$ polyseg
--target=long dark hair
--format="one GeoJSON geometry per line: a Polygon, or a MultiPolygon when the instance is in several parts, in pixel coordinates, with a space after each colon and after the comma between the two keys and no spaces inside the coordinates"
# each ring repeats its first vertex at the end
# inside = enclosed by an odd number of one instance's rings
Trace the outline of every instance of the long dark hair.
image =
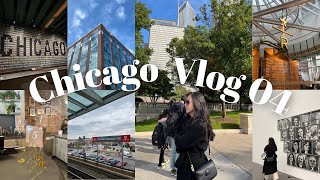
{"type": "Polygon", "coordinates": [[[289,164],[290,160],[290,156],[294,157],[293,158],[293,162],[292,162],[294,166],[295,164],[295,157],[293,153],[290,153],[288,156],[287,161],[288,166],[290,163],[289,164]]]}
{"type": "Polygon", "coordinates": [[[191,92],[187,94],[186,97],[191,96],[192,100],[193,100],[194,112],[193,122],[191,123],[195,123],[198,121],[202,121],[206,127],[208,133],[208,137],[211,142],[214,139],[215,135],[212,130],[212,126],[210,120],[206,102],[204,96],[199,92],[191,92]]]}
{"type": "Polygon", "coordinates": [[[273,149],[271,150],[277,151],[277,147],[273,138],[271,136],[269,139],[269,146],[273,149]]]}

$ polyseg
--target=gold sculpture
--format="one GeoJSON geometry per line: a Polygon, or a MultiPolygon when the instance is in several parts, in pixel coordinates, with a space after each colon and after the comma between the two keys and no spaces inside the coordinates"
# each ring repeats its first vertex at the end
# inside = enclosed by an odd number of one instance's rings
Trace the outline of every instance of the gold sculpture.
{"type": "Polygon", "coordinates": [[[293,35],[285,31],[285,28],[287,28],[287,24],[286,26],[287,23],[285,19],[286,18],[280,18],[281,23],[281,27],[280,28],[278,27],[271,26],[275,29],[281,32],[280,43],[281,48],[284,48],[284,45],[287,50],[288,48],[288,40],[285,36],[285,34],[287,34],[291,36],[293,36],[293,35]]]}

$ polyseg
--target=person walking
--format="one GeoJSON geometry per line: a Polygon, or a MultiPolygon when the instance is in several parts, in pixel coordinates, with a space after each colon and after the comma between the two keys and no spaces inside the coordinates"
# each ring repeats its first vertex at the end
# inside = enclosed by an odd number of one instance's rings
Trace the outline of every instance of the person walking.
{"type": "Polygon", "coordinates": [[[174,166],[177,168],[177,180],[197,180],[196,174],[192,171],[191,166],[191,162],[195,170],[196,170],[203,165],[208,162],[208,159],[204,153],[209,145],[209,141],[213,140],[215,135],[214,135],[210,121],[208,112],[206,102],[203,95],[199,92],[193,92],[186,95],[185,105],[186,115],[187,115],[185,124],[181,131],[175,135],[176,150],[180,154],[174,166]]]}
{"type": "Polygon", "coordinates": [[[271,137],[270,136],[268,145],[265,146],[264,151],[266,154],[266,158],[265,156],[263,168],[264,179],[267,180],[269,179],[269,175],[273,175],[273,180],[275,180],[279,179],[277,169],[277,159],[276,161],[277,156],[275,152],[277,151],[277,147],[273,138],[271,137]]]}
{"type": "MultiPolygon", "coordinates": [[[[164,156],[164,152],[167,147],[166,139],[165,141],[161,147],[158,148],[160,148],[160,152],[159,161],[157,167],[158,170],[162,169],[164,167],[165,163],[164,156]]],[[[169,113],[169,111],[170,110],[166,109],[159,115],[159,118],[158,123],[161,123],[163,127],[163,131],[165,131],[166,123],[169,113]]]]}
{"type": "Polygon", "coordinates": [[[169,109],[170,113],[169,117],[173,119],[173,127],[171,131],[168,131],[168,140],[171,147],[170,162],[170,169],[171,169],[170,173],[172,176],[176,176],[177,171],[175,166],[174,165],[179,156],[179,153],[176,152],[176,147],[174,138],[175,134],[176,134],[181,131],[182,128],[185,121],[185,110],[184,106],[185,96],[182,96],[180,102],[176,102],[170,103],[170,107],[169,109]]]}

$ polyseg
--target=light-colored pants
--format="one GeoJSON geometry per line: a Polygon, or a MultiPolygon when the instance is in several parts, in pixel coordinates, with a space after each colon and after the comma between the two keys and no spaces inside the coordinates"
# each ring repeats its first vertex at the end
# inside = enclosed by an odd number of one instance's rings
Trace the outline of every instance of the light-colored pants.
{"type": "Polygon", "coordinates": [[[170,168],[173,169],[175,168],[174,165],[179,156],[179,153],[176,152],[176,148],[175,141],[173,137],[169,137],[168,135],[168,140],[171,146],[171,150],[170,161],[170,168]]]}
{"type": "MultiPolygon", "coordinates": [[[[278,172],[276,172],[272,174],[273,178],[273,180],[278,180],[279,179],[278,174],[278,172]]],[[[272,175],[266,175],[264,176],[266,180],[267,180],[270,178],[268,177],[272,175]]]]}

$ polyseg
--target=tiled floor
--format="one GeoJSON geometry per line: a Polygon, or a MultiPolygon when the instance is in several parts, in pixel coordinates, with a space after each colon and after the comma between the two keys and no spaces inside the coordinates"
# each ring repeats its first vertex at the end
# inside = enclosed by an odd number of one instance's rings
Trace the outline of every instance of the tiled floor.
{"type": "MultiPolygon", "coordinates": [[[[38,165],[36,161],[39,161],[39,159],[35,159],[31,154],[27,153],[16,153],[18,154],[0,155],[0,179],[8,179],[12,180],[29,179],[53,180],[62,180],[66,179],[63,176],[62,172],[56,162],[48,156],[46,155],[43,156],[45,164],[47,168],[47,169],[41,167],[43,166],[38,165]],[[33,165],[37,164],[37,166],[33,165]]],[[[60,167],[62,167],[61,164],[60,167]]]]}
{"type": "Polygon", "coordinates": [[[68,175],[67,171],[68,167],[67,163],[64,162],[59,159],[60,158],[53,157],[52,160],[56,163],[63,175],[65,180],[69,179],[68,178],[68,175]]]}

